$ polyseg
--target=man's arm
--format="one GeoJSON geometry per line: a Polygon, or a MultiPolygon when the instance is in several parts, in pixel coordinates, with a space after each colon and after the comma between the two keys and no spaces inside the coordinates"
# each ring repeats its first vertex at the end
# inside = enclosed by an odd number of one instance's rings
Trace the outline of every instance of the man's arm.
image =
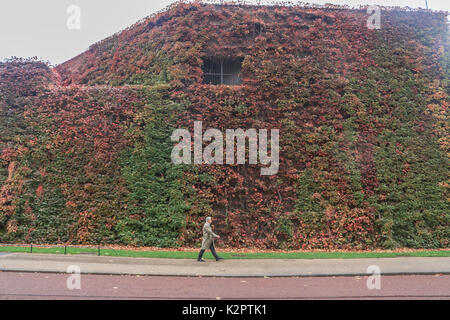
{"type": "Polygon", "coordinates": [[[215,238],[219,238],[219,236],[213,232],[211,227],[212,226],[208,225],[204,227],[206,228],[205,229],[207,233],[211,235],[215,238]]]}

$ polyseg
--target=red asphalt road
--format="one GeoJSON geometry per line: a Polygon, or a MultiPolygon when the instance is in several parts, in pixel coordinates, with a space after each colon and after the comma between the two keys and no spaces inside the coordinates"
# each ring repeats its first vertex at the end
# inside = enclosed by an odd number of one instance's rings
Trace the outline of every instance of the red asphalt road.
{"type": "Polygon", "coordinates": [[[103,275],[81,275],[81,289],[68,290],[66,284],[69,274],[0,272],[0,299],[152,299],[445,299],[450,300],[450,275],[419,275],[397,276],[381,276],[381,290],[373,289],[369,290],[366,285],[367,277],[314,277],[292,278],[213,278],[179,277],[133,276],[103,275]]]}

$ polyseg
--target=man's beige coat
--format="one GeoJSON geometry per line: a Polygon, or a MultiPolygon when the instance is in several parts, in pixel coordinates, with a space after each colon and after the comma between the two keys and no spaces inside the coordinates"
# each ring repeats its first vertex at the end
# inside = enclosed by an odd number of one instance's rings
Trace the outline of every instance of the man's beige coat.
{"type": "Polygon", "coordinates": [[[213,232],[211,227],[209,223],[207,222],[206,222],[203,227],[203,240],[201,249],[204,250],[209,249],[212,243],[213,245],[214,243],[214,238],[218,238],[218,235],[213,232]]]}

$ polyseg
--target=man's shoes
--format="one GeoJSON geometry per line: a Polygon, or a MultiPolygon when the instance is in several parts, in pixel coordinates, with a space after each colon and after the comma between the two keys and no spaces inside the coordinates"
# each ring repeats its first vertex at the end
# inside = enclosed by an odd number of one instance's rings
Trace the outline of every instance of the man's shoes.
{"type": "Polygon", "coordinates": [[[219,261],[224,259],[220,257],[219,257],[215,259],[217,260],[215,261],[219,261]]]}
{"type": "Polygon", "coordinates": [[[200,260],[196,260],[199,262],[207,262],[203,259],[198,259],[200,260]]]}

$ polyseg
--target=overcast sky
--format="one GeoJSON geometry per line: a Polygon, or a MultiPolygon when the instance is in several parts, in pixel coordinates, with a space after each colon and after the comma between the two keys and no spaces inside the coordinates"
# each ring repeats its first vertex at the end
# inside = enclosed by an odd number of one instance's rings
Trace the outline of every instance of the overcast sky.
{"type": "MultiPolygon", "coordinates": [[[[90,45],[107,37],[131,25],[141,19],[164,8],[175,1],[170,0],[50,0],[2,0],[0,7],[0,60],[13,56],[24,57],[36,56],[53,64],[59,64],[85,51],[90,45]],[[68,8],[72,5],[76,5],[80,10],[79,30],[74,19],[75,10],[68,13],[68,8]],[[70,26],[76,29],[69,29],[68,22],[70,26]]],[[[329,3],[356,6],[367,4],[377,4],[387,6],[394,6],[425,7],[425,0],[310,0],[310,2],[320,4],[329,3]]],[[[428,0],[428,7],[432,9],[450,11],[450,0],[428,0]]]]}

